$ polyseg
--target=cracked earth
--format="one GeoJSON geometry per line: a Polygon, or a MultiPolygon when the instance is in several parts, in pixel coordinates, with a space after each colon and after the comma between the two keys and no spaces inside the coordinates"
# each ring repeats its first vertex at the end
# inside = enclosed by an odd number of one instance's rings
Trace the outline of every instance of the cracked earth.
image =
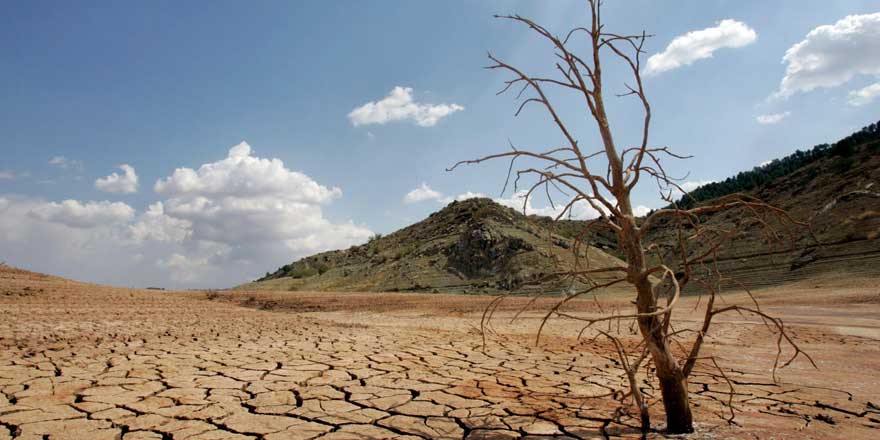
{"type": "MultiPolygon", "coordinates": [[[[639,438],[638,424],[610,395],[626,388],[611,346],[601,341],[577,340],[577,323],[554,321],[540,345],[534,346],[534,335],[543,302],[512,324],[509,319],[527,301],[516,298],[500,309],[484,351],[478,322],[489,297],[440,295],[162,292],[94,286],[0,266],[0,439],[389,439],[639,438]]],[[[707,364],[690,380],[698,432],[688,438],[877,438],[880,434],[880,330],[880,294],[869,284],[833,292],[808,287],[760,293],[768,311],[785,318],[798,340],[817,360],[819,371],[800,361],[780,373],[777,384],[770,377],[776,339],[760,322],[737,316],[714,327],[708,350],[728,371],[729,383],[707,364]],[[736,423],[727,423],[731,384],[736,423]]],[[[662,407],[647,370],[640,375],[644,393],[651,399],[654,427],[662,431],[662,407]]],[[[696,325],[695,300],[687,299],[681,310],[682,325],[696,325]]],[[[590,300],[572,306],[572,313],[599,313],[590,300]]],[[[625,325],[609,329],[635,342],[625,325]]],[[[622,296],[605,304],[626,305],[622,296]]]]}

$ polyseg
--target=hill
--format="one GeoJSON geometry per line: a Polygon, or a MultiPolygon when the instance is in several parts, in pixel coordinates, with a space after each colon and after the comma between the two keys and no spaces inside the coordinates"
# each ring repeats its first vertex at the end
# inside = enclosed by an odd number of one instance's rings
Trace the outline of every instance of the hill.
{"type": "MultiPolygon", "coordinates": [[[[590,222],[569,220],[555,222],[546,217],[528,216],[487,199],[472,199],[453,203],[416,224],[350,249],[322,253],[293,262],[242,288],[276,290],[357,291],[488,292],[537,289],[550,290],[566,288],[560,285],[529,285],[536,280],[572,262],[571,247],[573,240],[590,222]]],[[[699,187],[677,202],[686,208],[709,203],[715,198],[742,191],[788,211],[795,220],[811,223],[813,235],[806,229],[795,230],[794,247],[773,245],[759,229],[745,230],[715,257],[719,268],[728,278],[727,286],[761,287],[828,275],[880,278],[880,154],[880,123],[873,124],[833,144],[821,144],[721,181],[699,187]]],[[[591,227],[587,241],[592,244],[590,255],[599,265],[620,264],[615,234],[609,229],[591,227]]],[[[730,229],[744,213],[733,211],[704,217],[702,221],[713,228],[730,229]]],[[[673,224],[660,224],[647,235],[649,243],[670,243],[675,241],[673,224]]],[[[700,243],[692,251],[701,252],[700,243]]]]}
{"type": "MultiPolygon", "coordinates": [[[[561,289],[567,286],[552,284],[532,284],[559,268],[557,260],[565,264],[572,262],[571,238],[553,231],[543,219],[533,216],[526,216],[514,209],[502,206],[486,197],[454,202],[422,221],[388,235],[372,239],[369,243],[344,250],[326,252],[295,261],[256,281],[240,287],[246,289],[344,291],[401,291],[486,292],[539,289],[561,289]]],[[[622,264],[619,260],[591,246],[588,257],[597,265],[622,264]]]]}
{"type": "MultiPolygon", "coordinates": [[[[741,173],[724,181],[700,187],[682,199],[682,206],[694,206],[711,203],[714,198],[736,192],[744,192],[785,210],[796,220],[809,223],[814,237],[807,228],[794,228],[794,248],[787,237],[784,243],[775,245],[761,231],[754,228],[740,233],[716,258],[720,271],[729,277],[728,286],[762,287],[823,276],[880,278],[880,182],[880,123],[869,126],[833,144],[821,144],[806,152],[799,152],[748,172],[741,173]]],[[[704,217],[702,222],[716,228],[731,228],[742,216],[742,212],[733,211],[704,217]]],[[[649,239],[656,242],[670,242],[673,238],[673,225],[664,225],[651,232],[649,239]]]]}

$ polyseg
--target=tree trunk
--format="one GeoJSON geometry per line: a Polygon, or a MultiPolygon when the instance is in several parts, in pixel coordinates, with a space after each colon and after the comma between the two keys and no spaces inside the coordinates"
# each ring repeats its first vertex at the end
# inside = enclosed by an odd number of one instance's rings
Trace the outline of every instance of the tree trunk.
{"type": "MultiPolygon", "coordinates": [[[[693,421],[689,403],[689,393],[686,378],[671,351],[666,338],[663,322],[664,315],[641,316],[637,319],[639,327],[653,361],[661,390],[667,422],[667,431],[672,434],[693,433],[693,421]]],[[[653,285],[645,274],[646,259],[629,199],[629,194],[625,187],[622,176],[615,175],[615,188],[614,193],[623,211],[624,219],[618,224],[622,227],[618,232],[618,242],[627,257],[628,269],[628,280],[637,290],[636,306],[638,313],[644,315],[658,311],[653,285]]],[[[612,160],[612,164],[620,162],[612,160]]]]}
{"type": "MultiPolygon", "coordinates": [[[[689,401],[689,395],[687,380],[669,348],[668,344],[663,335],[662,315],[638,318],[638,322],[641,333],[645,339],[654,364],[661,391],[667,423],[667,432],[674,434],[693,433],[693,421],[689,401]]],[[[649,313],[655,311],[656,305],[652,287],[649,280],[644,280],[636,285],[639,292],[637,303],[637,308],[640,313],[649,313]]]]}
{"type": "Polygon", "coordinates": [[[689,400],[687,380],[669,352],[668,348],[665,344],[658,351],[651,350],[662,395],[667,424],[667,431],[672,434],[693,433],[693,423],[689,400]]]}

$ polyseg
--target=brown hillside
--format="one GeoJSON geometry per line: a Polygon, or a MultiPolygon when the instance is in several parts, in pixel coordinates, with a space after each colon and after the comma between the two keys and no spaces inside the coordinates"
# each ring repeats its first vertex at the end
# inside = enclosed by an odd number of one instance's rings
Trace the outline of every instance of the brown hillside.
{"type": "MultiPolygon", "coordinates": [[[[344,250],[321,253],[292,263],[255,282],[240,287],[246,289],[343,291],[406,291],[485,292],[540,289],[560,290],[568,286],[553,284],[530,284],[559,269],[557,260],[567,267],[572,260],[571,239],[551,232],[540,218],[523,215],[512,208],[503,207],[487,198],[454,202],[420,222],[365,244],[344,250]]],[[[593,264],[605,266],[619,264],[619,260],[595,248],[589,248],[589,256],[593,264]]]]}
{"type": "MultiPolygon", "coordinates": [[[[775,285],[834,273],[840,276],[880,277],[880,157],[879,144],[875,142],[861,145],[845,156],[830,154],[790,174],[773,180],[749,193],[789,212],[794,219],[809,223],[816,238],[811,237],[808,228],[795,228],[793,246],[789,236],[783,236],[781,244],[771,240],[758,230],[745,230],[720,252],[717,260],[720,271],[733,280],[728,285],[741,283],[748,287],[775,285]]],[[[721,228],[731,228],[742,217],[742,212],[733,211],[706,217],[703,222],[721,228]]],[[[657,242],[672,242],[674,230],[673,225],[667,224],[650,233],[650,240],[657,242]]]]}

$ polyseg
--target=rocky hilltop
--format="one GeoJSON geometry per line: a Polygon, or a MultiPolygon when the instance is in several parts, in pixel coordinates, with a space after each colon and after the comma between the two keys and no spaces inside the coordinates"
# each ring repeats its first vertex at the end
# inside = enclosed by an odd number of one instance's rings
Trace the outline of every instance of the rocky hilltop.
{"type": "MultiPolygon", "coordinates": [[[[487,198],[477,198],[452,203],[422,221],[388,235],[374,238],[367,243],[344,250],[325,252],[293,262],[242,288],[282,290],[479,292],[543,289],[561,289],[567,286],[535,282],[560,269],[557,261],[568,265],[573,259],[572,238],[554,231],[551,224],[538,217],[526,216],[514,209],[502,206],[487,198]]],[[[594,265],[622,264],[619,260],[594,247],[587,249],[594,265]]]]}

